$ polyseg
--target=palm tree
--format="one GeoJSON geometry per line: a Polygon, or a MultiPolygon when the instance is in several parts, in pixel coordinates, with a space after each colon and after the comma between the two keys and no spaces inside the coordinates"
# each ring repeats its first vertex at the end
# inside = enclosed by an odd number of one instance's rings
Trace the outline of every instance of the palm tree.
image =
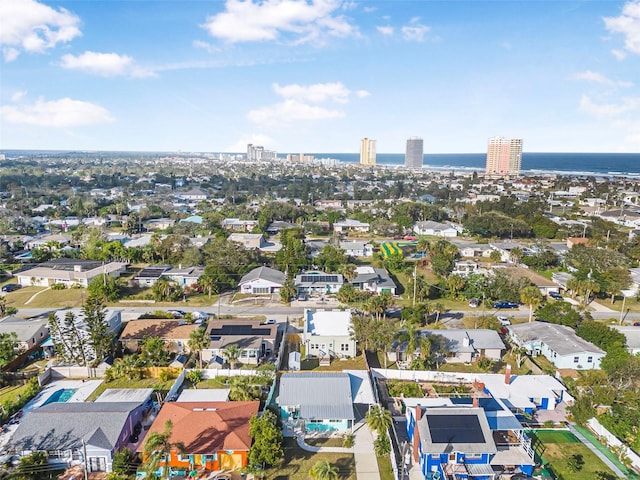
{"type": "Polygon", "coordinates": [[[439,302],[437,302],[432,305],[432,309],[435,314],[436,312],[436,317],[435,324],[438,324],[440,317],[441,314],[446,312],[446,308],[444,304],[439,302]]]}
{"type": "Polygon", "coordinates": [[[324,460],[325,461],[317,461],[312,467],[309,472],[309,476],[310,476],[312,480],[337,480],[339,477],[339,472],[337,468],[328,461],[324,460]]]}
{"type": "Polygon", "coordinates": [[[531,322],[533,318],[533,314],[534,308],[538,307],[543,299],[542,295],[538,287],[533,286],[529,286],[522,289],[520,293],[520,298],[522,302],[530,306],[529,318],[529,322],[531,322]]]}
{"type": "Polygon", "coordinates": [[[367,412],[366,417],[366,422],[370,429],[374,430],[380,434],[384,433],[391,427],[392,423],[392,417],[390,411],[386,409],[379,405],[375,405],[367,412]]]}
{"type": "Polygon", "coordinates": [[[191,332],[190,337],[188,341],[188,345],[189,349],[193,352],[197,352],[198,358],[198,368],[202,370],[202,350],[209,345],[209,340],[207,337],[205,328],[199,328],[191,332]]]}
{"type": "Polygon", "coordinates": [[[524,254],[523,250],[519,247],[515,247],[510,250],[510,257],[513,262],[517,265],[518,264],[520,259],[524,256],[524,254]]]}
{"type": "Polygon", "coordinates": [[[6,313],[7,306],[6,301],[6,297],[4,296],[0,296],[0,317],[4,317],[6,313]]]}
{"type": "Polygon", "coordinates": [[[177,450],[181,453],[185,453],[186,449],[182,442],[171,442],[171,435],[173,427],[171,420],[167,420],[162,433],[158,432],[149,433],[145,439],[143,445],[144,471],[150,476],[154,475],[161,463],[164,464],[160,478],[163,479],[169,477],[169,461],[172,450],[177,450]]]}
{"type": "Polygon", "coordinates": [[[231,344],[222,351],[222,355],[227,361],[231,366],[235,366],[239,357],[242,353],[242,349],[236,344],[231,344]]]}

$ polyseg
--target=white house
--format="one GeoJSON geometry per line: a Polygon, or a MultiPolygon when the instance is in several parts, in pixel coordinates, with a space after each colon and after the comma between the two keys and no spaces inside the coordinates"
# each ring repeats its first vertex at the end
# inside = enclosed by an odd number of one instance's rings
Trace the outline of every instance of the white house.
{"type": "Polygon", "coordinates": [[[126,271],[127,264],[122,262],[111,262],[103,264],[102,262],[63,258],[43,263],[33,268],[16,273],[15,275],[19,284],[23,286],[39,286],[48,287],[54,284],[64,284],[67,288],[77,284],[85,288],[93,279],[102,275],[107,275],[116,278],[126,271]]]}
{"type": "Polygon", "coordinates": [[[263,266],[252,270],[243,276],[238,285],[241,293],[248,294],[273,294],[279,292],[285,281],[285,274],[269,267],[263,266]]]}
{"type": "Polygon", "coordinates": [[[361,222],[357,220],[351,219],[345,219],[347,220],[340,221],[333,224],[334,231],[339,233],[351,231],[360,232],[369,232],[370,228],[370,224],[361,222]]]}
{"type": "Polygon", "coordinates": [[[253,249],[258,249],[263,247],[266,243],[263,234],[241,233],[232,233],[227,239],[227,241],[238,243],[248,250],[253,249]]]}
{"type": "Polygon", "coordinates": [[[607,354],[603,350],[589,342],[577,336],[573,329],[566,326],[543,322],[535,321],[507,327],[511,338],[515,344],[526,349],[532,356],[543,355],[558,368],[582,370],[589,369],[600,369],[601,360],[607,354]]]}
{"type": "Polygon", "coordinates": [[[610,327],[615,329],[626,337],[626,347],[628,352],[632,355],[636,355],[640,354],[640,327],[636,326],[622,325],[611,325],[610,327]]]}
{"type": "Polygon", "coordinates": [[[249,232],[258,225],[258,220],[243,220],[236,218],[226,218],[222,220],[221,225],[225,230],[237,231],[242,232],[249,232]]]}
{"type": "Polygon", "coordinates": [[[351,338],[351,310],[317,310],[305,309],[303,318],[304,322],[302,341],[305,347],[306,356],[324,359],[333,358],[348,358],[357,356],[356,341],[351,338]]]}
{"type": "Polygon", "coordinates": [[[414,225],[413,230],[417,235],[427,235],[445,237],[447,238],[456,237],[458,232],[455,228],[449,225],[433,221],[421,221],[423,222],[418,222],[414,225]]]}
{"type": "Polygon", "coordinates": [[[361,290],[374,292],[379,294],[388,293],[392,295],[396,295],[397,287],[395,283],[384,268],[381,269],[368,266],[357,266],[355,270],[357,277],[350,282],[355,287],[361,290]]]}
{"type": "Polygon", "coordinates": [[[354,241],[341,241],[339,245],[342,250],[343,250],[347,256],[356,257],[369,257],[373,256],[373,245],[367,242],[363,241],[354,241]]]}
{"type": "Polygon", "coordinates": [[[319,271],[311,270],[295,276],[294,283],[297,294],[321,295],[328,294],[337,294],[344,283],[344,277],[340,274],[330,274],[319,271]]]}

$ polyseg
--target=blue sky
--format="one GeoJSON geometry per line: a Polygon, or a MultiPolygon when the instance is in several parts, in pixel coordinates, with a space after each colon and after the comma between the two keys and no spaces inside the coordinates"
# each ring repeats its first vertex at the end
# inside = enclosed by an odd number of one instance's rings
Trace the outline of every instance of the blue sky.
{"type": "Polygon", "coordinates": [[[403,152],[407,137],[422,136],[426,153],[484,152],[489,136],[523,137],[525,152],[640,152],[640,1],[444,1],[236,0],[218,1],[74,0],[0,0],[0,149],[154,150],[159,151],[245,151],[249,142],[282,152],[358,152],[361,137],[376,138],[378,152],[403,152]]]}

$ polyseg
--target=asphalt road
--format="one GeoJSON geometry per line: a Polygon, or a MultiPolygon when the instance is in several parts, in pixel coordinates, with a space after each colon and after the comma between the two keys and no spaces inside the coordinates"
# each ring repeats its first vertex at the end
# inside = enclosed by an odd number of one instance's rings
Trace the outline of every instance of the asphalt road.
{"type": "MultiPolygon", "coordinates": [[[[270,318],[274,318],[278,321],[285,321],[287,317],[291,319],[302,316],[305,308],[323,308],[323,305],[312,303],[305,305],[286,306],[282,305],[263,305],[248,302],[242,305],[229,305],[223,304],[218,308],[217,304],[205,307],[193,307],[178,303],[170,307],[159,307],[152,304],[148,306],[123,306],[115,307],[123,311],[123,320],[130,320],[136,318],[141,314],[157,310],[167,310],[198,311],[214,314],[240,316],[264,316],[270,318]]],[[[440,321],[449,328],[464,328],[462,321],[463,316],[479,316],[483,314],[483,309],[469,309],[471,310],[449,311],[440,316],[440,321]]],[[[513,318],[524,319],[528,318],[529,314],[528,308],[523,307],[519,309],[484,310],[484,315],[502,315],[513,318]]],[[[55,309],[37,308],[21,308],[17,314],[21,317],[30,318],[46,316],[55,309]]],[[[603,320],[614,318],[618,320],[620,316],[619,312],[590,312],[594,319],[603,320]]],[[[633,322],[640,321],[640,313],[630,311],[625,318],[625,324],[633,324],[633,322]]],[[[329,304],[324,308],[330,308],[329,304]]]]}

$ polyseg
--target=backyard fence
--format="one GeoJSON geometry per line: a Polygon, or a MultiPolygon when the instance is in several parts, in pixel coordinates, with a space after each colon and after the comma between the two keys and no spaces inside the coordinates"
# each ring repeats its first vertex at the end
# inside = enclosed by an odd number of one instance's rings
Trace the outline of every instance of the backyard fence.
{"type": "Polygon", "coordinates": [[[635,469],[640,470],[640,456],[632,450],[603,426],[594,417],[586,421],[590,429],[599,437],[604,440],[607,446],[619,449],[629,460],[631,464],[635,469]]]}

